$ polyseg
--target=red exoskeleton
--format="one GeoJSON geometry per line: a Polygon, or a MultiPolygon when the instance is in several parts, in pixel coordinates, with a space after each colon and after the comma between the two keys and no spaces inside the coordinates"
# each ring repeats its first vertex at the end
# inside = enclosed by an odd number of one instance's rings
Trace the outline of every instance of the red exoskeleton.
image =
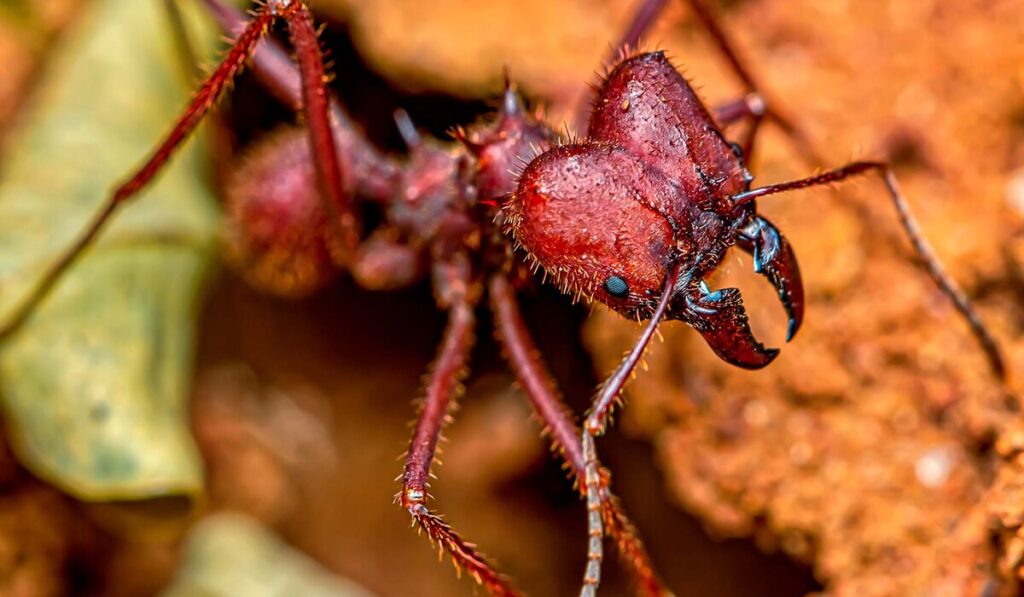
{"type": "MultiPolygon", "coordinates": [[[[507,359],[586,499],[589,525],[588,562],[580,595],[594,595],[599,585],[604,535],[610,535],[643,593],[665,592],[630,522],[611,493],[609,473],[599,465],[593,438],[604,432],[611,409],[662,319],[678,319],[698,330],[719,358],[750,370],[767,366],[778,353],[753,338],[738,289],[710,289],[705,281],[734,245],[753,255],[754,268],[772,283],[789,317],[788,340],[798,331],[804,314],[803,288],[794,251],[783,235],[757,212],[756,198],[873,172],[880,174],[902,224],[932,278],[970,324],[997,375],[1005,375],[998,348],[964,294],[946,274],[913,221],[890,169],[882,162],[856,162],[806,179],[754,188],[747,165],[759,123],[771,119],[806,149],[806,143],[790,121],[766,103],[731,49],[727,38],[699,0],[689,2],[750,92],[745,97],[710,111],[661,52],[630,54],[617,58],[581,117],[578,141],[562,141],[537,115],[527,112],[510,82],[494,121],[454,132],[458,144],[446,145],[422,138],[404,114],[396,119],[410,152],[402,157],[382,154],[367,141],[325,89],[325,73],[312,15],[302,0],[268,0],[248,21],[218,0],[204,0],[223,27],[238,37],[223,61],[208,78],[173,129],[142,167],[114,191],[104,210],[55,264],[0,332],[0,338],[13,334],[39,301],[90,244],[121,205],[150,183],[250,58],[257,77],[281,101],[305,114],[307,131],[283,134],[245,159],[228,188],[227,252],[232,262],[254,286],[286,296],[311,293],[345,270],[367,289],[389,289],[430,277],[438,306],[448,313],[448,324],[429,378],[403,473],[398,501],[420,527],[493,594],[515,594],[509,583],[486,559],[427,507],[429,475],[440,433],[467,371],[478,304],[487,298],[507,359]],[[532,269],[542,269],[567,294],[603,303],[627,317],[649,321],[630,354],[603,385],[581,429],[561,399],[520,315],[515,291],[532,269]],[[286,23],[298,66],[293,66],[280,46],[263,38],[276,21],[286,23]],[[378,204],[384,218],[372,231],[363,229],[362,203],[378,204]],[[731,144],[721,130],[742,119],[751,122],[745,139],[731,144]]],[[[618,45],[634,48],[666,1],[645,0],[618,45]]]]}

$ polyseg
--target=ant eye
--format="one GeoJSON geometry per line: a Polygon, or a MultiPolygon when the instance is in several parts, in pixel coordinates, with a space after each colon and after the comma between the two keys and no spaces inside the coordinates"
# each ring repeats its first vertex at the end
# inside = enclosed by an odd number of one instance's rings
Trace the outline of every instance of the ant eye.
{"type": "Polygon", "coordinates": [[[622,298],[628,296],[629,292],[629,288],[627,283],[622,277],[612,275],[604,281],[604,289],[612,296],[622,298]]]}

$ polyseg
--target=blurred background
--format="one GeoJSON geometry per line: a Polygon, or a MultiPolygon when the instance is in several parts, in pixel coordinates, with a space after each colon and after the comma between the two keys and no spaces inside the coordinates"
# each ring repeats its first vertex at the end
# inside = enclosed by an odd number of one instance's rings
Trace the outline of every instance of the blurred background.
{"type": "MultiPolygon", "coordinates": [[[[660,572],[677,595],[911,595],[1016,595],[1024,550],[1024,427],[1019,406],[1024,357],[1024,11],[1019,0],[893,1],[709,0],[772,101],[794,116],[832,167],[863,156],[890,159],[926,234],[1003,344],[1011,374],[1008,386],[994,381],[968,329],[914,261],[882,188],[875,180],[764,199],[761,208],[795,245],[810,301],[804,328],[769,369],[739,372],[718,361],[690,328],[668,323],[629,392],[628,404],[599,448],[660,572]]],[[[218,168],[231,168],[231,152],[206,130],[118,221],[18,334],[0,346],[0,394],[5,426],[0,472],[0,595],[471,595],[483,590],[453,572],[393,502],[417,395],[445,324],[426,284],[394,293],[368,293],[343,278],[312,298],[289,302],[252,291],[218,259],[218,168]]],[[[7,315],[47,262],[169,127],[199,78],[179,46],[165,0],[0,0],[0,319],[7,315]]],[[[423,130],[447,142],[447,131],[492,113],[506,64],[523,94],[561,130],[639,3],[635,0],[360,2],[316,0],[337,94],[371,140],[386,151],[404,151],[391,116],[401,106],[423,130]]],[[[434,507],[530,595],[575,595],[585,555],[584,508],[548,448],[492,337],[483,312],[469,380],[433,483],[434,507]]],[[[600,308],[590,311],[540,284],[521,298],[528,324],[571,406],[582,413],[595,386],[639,335],[640,327],[600,308]]],[[[645,45],[665,49],[710,104],[735,98],[743,89],[681,0],[669,3],[645,45]]],[[[219,113],[237,156],[297,119],[244,74],[219,113]]],[[[769,345],[782,345],[786,321],[773,291],[740,255],[732,255],[711,286],[743,288],[755,333],[769,345]]],[[[761,135],[752,169],[760,183],[800,178],[813,171],[771,125],[761,135]]],[[[206,65],[225,47],[197,0],[177,0],[193,50],[206,65]]],[[[622,569],[612,561],[603,594],[630,594],[622,569]]]]}

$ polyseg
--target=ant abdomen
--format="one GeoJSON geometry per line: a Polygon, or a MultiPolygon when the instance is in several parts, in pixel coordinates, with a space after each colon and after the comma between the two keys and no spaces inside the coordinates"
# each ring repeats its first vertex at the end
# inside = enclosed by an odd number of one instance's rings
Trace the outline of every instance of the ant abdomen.
{"type": "Polygon", "coordinates": [[[250,284],[260,290],[285,297],[296,298],[308,295],[331,281],[339,271],[331,237],[327,211],[319,196],[306,131],[290,127],[261,141],[238,164],[226,188],[226,219],[224,237],[226,261],[250,284]]]}

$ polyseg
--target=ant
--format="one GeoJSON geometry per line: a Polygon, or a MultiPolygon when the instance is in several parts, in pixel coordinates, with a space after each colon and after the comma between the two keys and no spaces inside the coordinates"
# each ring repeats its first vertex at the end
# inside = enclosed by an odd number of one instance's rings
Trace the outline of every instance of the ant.
{"type": "MultiPolygon", "coordinates": [[[[710,111],[662,52],[622,52],[595,91],[592,105],[580,110],[577,140],[563,141],[535,114],[528,113],[507,74],[501,106],[494,121],[454,130],[455,148],[423,139],[405,113],[395,119],[410,154],[404,159],[382,154],[366,140],[325,87],[326,74],[313,18],[304,0],[266,0],[248,20],[218,0],[202,0],[224,29],[237,35],[233,45],[149,159],[118,188],[76,241],[54,262],[0,330],[0,340],[15,333],[58,280],[98,236],[117,211],[153,180],[247,62],[275,98],[304,113],[308,135],[281,136],[246,159],[227,188],[227,256],[253,286],[290,297],[312,293],[343,270],[368,289],[390,289],[430,276],[438,307],[448,312],[447,326],[428,379],[396,499],[422,529],[493,595],[515,595],[507,579],[427,505],[427,486],[439,436],[467,373],[477,305],[487,296],[505,355],[587,502],[589,542],[581,597],[597,594],[605,534],[610,534],[643,593],[665,593],[639,537],[611,491],[611,474],[599,464],[594,439],[605,431],[612,408],[662,319],[682,320],[698,331],[718,357],[741,368],[765,368],[779,353],[753,338],[739,289],[710,290],[704,279],[719,267],[728,249],[735,246],[753,255],[754,269],[772,283],[788,315],[787,341],[799,330],[804,314],[803,286],[794,250],[775,226],[757,213],[756,199],[786,191],[833,183],[872,172],[880,176],[905,231],[931,277],[970,325],[997,376],[1006,377],[1000,350],[968,300],[938,261],[911,215],[891,170],[885,162],[859,161],[800,180],[756,187],[747,168],[761,122],[772,121],[809,157],[819,162],[799,129],[759,92],[756,82],[732,50],[732,44],[702,0],[687,1],[747,89],[746,96],[710,111]],[[603,303],[624,316],[649,321],[630,352],[601,388],[580,430],[539,357],[519,310],[515,291],[529,280],[530,268],[551,276],[564,293],[603,303]],[[298,67],[266,33],[277,21],[286,24],[298,67]],[[360,202],[375,203],[383,213],[382,223],[366,236],[361,223],[360,202]],[[739,144],[728,141],[722,128],[745,119],[751,124],[739,144]]],[[[616,48],[634,48],[668,1],[643,0],[616,48]]]]}

